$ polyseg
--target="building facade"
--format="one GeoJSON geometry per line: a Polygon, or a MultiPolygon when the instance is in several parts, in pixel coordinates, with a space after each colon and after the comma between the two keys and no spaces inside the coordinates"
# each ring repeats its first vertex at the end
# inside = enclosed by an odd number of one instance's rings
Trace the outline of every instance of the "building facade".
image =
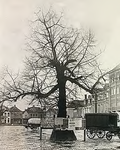
{"type": "Polygon", "coordinates": [[[18,124],[22,124],[22,114],[23,112],[19,109],[15,106],[17,105],[15,105],[9,109],[11,116],[11,124],[15,125],[18,124]]]}
{"type": "Polygon", "coordinates": [[[9,108],[5,106],[2,108],[1,120],[1,124],[12,125],[10,124],[14,125],[18,124],[22,124],[22,111],[15,106],[17,105],[12,106],[14,107],[9,108]]]}
{"type": "Polygon", "coordinates": [[[109,94],[109,111],[120,111],[120,64],[117,66],[109,72],[109,85],[110,89],[109,94]]]}
{"type": "Polygon", "coordinates": [[[45,110],[45,117],[48,118],[52,118],[57,117],[57,114],[58,110],[54,108],[47,108],[49,109],[45,110]]]}
{"type": "Polygon", "coordinates": [[[23,113],[22,117],[23,117],[22,123],[25,124],[27,124],[28,120],[28,119],[33,118],[44,118],[45,114],[43,110],[39,107],[32,106],[32,107],[27,108],[23,113]]]}
{"type": "MultiPolygon", "coordinates": [[[[110,71],[109,70],[108,77],[108,83],[106,84],[105,85],[97,94],[97,112],[100,113],[115,111],[120,111],[120,64],[118,65],[110,71]]],[[[92,110],[89,112],[95,112],[95,100],[93,100],[90,106],[91,108],[89,109],[85,107],[83,108],[85,109],[92,110]]]]}
{"type": "Polygon", "coordinates": [[[11,111],[10,113],[9,109],[7,109],[3,112],[2,119],[2,123],[7,124],[11,124],[11,111]]]}
{"type": "Polygon", "coordinates": [[[83,100],[74,100],[70,102],[69,103],[67,107],[67,113],[68,117],[73,118],[84,118],[85,113],[89,113],[94,112],[94,105],[93,98],[92,100],[89,95],[89,99],[86,94],[85,96],[85,99],[83,100]]]}
{"type": "Polygon", "coordinates": [[[109,88],[108,84],[104,86],[104,88],[99,90],[99,93],[97,93],[97,100],[96,104],[95,104],[95,100],[93,95],[85,95],[85,99],[83,100],[75,100],[69,103],[67,107],[67,115],[71,118],[80,118],[80,117],[84,118],[85,114],[88,113],[95,113],[95,107],[96,107],[95,105],[97,105],[97,113],[104,113],[109,112],[109,88]]]}

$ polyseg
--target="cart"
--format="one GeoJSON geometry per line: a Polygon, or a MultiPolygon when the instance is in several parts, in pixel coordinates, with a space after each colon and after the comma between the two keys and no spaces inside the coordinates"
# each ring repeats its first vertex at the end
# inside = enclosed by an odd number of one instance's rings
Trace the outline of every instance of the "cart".
{"type": "Polygon", "coordinates": [[[39,118],[31,118],[27,121],[29,122],[24,126],[27,128],[29,128],[35,130],[39,128],[41,124],[41,119],[39,118]]]}
{"type": "Polygon", "coordinates": [[[120,139],[120,127],[116,124],[118,124],[118,114],[116,113],[89,113],[85,114],[86,125],[87,137],[91,139],[93,139],[96,135],[98,138],[102,138],[106,136],[107,140],[111,140],[113,136],[117,135],[120,139]]]}

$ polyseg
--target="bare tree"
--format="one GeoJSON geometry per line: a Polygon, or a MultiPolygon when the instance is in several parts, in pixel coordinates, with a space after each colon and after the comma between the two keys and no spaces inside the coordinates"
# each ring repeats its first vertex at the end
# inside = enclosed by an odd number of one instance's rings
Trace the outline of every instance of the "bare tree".
{"type": "Polygon", "coordinates": [[[77,29],[65,26],[62,20],[63,19],[62,14],[60,17],[54,12],[50,10],[50,11],[45,14],[41,11],[36,14],[37,17],[35,21],[33,21],[33,32],[28,45],[28,50],[31,55],[26,59],[25,68],[22,75],[20,79],[18,80],[10,74],[9,75],[13,82],[6,82],[6,88],[5,86],[6,91],[2,93],[4,93],[6,99],[16,100],[22,97],[22,98],[26,96],[31,95],[35,101],[35,99],[41,101],[45,104],[57,104],[58,108],[58,117],[66,117],[66,100],[70,98],[74,93],[74,85],[76,85],[78,89],[82,89],[92,94],[96,93],[97,86],[100,82],[101,79],[103,79],[104,75],[99,68],[99,64],[97,62],[97,58],[99,54],[96,50],[96,44],[93,33],[89,30],[90,31],[86,31],[77,29]]]}

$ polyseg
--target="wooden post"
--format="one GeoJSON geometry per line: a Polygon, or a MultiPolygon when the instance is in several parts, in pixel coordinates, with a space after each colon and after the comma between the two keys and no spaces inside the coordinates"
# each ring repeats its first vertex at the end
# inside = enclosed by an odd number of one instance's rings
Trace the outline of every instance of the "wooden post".
{"type": "Polygon", "coordinates": [[[40,114],[40,140],[42,140],[42,114],[40,114]]]}
{"type": "Polygon", "coordinates": [[[86,120],[85,117],[83,121],[85,122],[83,122],[84,132],[84,143],[86,140],[86,120]]]}
{"type": "Polygon", "coordinates": [[[42,140],[42,127],[40,125],[40,140],[42,140]]]}
{"type": "Polygon", "coordinates": [[[95,113],[97,113],[97,93],[95,93],[95,113]]]}
{"type": "Polygon", "coordinates": [[[86,141],[86,129],[84,127],[84,141],[86,141]]]}
{"type": "Polygon", "coordinates": [[[53,115],[54,122],[53,125],[53,130],[55,130],[55,115],[53,115]]]}

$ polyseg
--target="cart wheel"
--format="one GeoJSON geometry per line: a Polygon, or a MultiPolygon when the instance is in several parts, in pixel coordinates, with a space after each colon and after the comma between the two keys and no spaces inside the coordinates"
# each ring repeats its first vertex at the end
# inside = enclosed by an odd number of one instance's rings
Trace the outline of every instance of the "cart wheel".
{"type": "Polygon", "coordinates": [[[95,131],[91,130],[87,130],[87,137],[91,139],[93,139],[95,136],[95,131]]]}
{"type": "Polygon", "coordinates": [[[103,138],[105,135],[105,131],[101,130],[98,130],[97,133],[98,138],[103,138]]]}
{"type": "Polygon", "coordinates": [[[107,132],[106,135],[106,139],[110,141],[112,139],[112,135],[111,132],[107,132]]]}
{"type": "Polygon", "coordinates": [[[120,140],[120,133],[118,133],[118,137],[120,140]]]}

